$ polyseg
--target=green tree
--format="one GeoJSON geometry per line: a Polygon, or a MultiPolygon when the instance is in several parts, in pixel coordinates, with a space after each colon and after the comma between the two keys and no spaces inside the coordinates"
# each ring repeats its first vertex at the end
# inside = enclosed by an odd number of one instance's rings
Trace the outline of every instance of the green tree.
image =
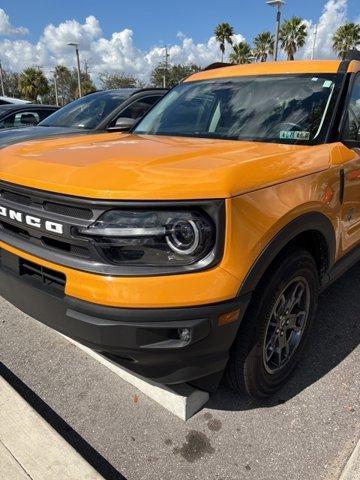
{"type": "Polygon", "coordinates": [[[163,87],[165,76],[167,87],[172,87],[178,84],[185,78],[192,74],[200,71],[202,69],[200,67],[194,64],[189,65],[183,64],[168,65],[167,69],[165,62],[163,62],[153,69],[150,80],[151,84],[156,87],[163,87]]]}
{"type": "MultiPolygon", "coordinates": [[[[58,95],[59,105],[62,106],[78,98],[78,82],[77,69],[75,68],[71,70],[62,64],[55,67],[55,68],[50,81],[50,90],[45,100],[49,103],[55,104],[55,84],[54,77],[56,74],[56,79],[58,95]]],[[[96,88],[90,77],[89,73],[81,71],[82,94],[84,95],[96,91],[96,88]]]]}
{"type": "Polygon", "coordinates": [[[102,90],[125,88],[135,88],[139,86],[139,82],[134,76],[121,73],[117,73],[103,72],[98,76],[102,90]]]}
{"type": "MultiPolygon", "coordinates": [[[[81,80],[82,94],[83,96],[96,91],[96,88],[90,77],[89,73],[82,71],[80,76],[81,80]]],[[[70,80],[70,101],[74,100],[79,98],[78,85],[78,73],[76,68],[73,68],[70,73],[71,73],[70,80]]]]}
{"type": "Polygon", "coordinates": [[[28,100],[33,101],[37,101],[40,97],[40,101],[49,91],[49,85],[48,81],[43,72],[39,69],[33,67],[29,67],[23,71],[20,75],[19,80],[19,91],[22,97],[28,100]]]}
{"type": "Polygon", "coordinates": [[[352,49],[356,49],[360,44],[360,24],[352,23],[348,22],[339,27],[333,36],[333,48],[340,58],[344,59],[348,51],[352,49]]]}
{"type": "Polygon", "coordinates": [[[253,51],[255,58],[261,62],[266,62],[269,56],[273,55],[274,49],[274,37],[269,31],[265,31],[260,33],[255,37],[254,42],[254,49],[253,51]]]}
{"type": "Polygon", "coordinates": [[[294,60],[294,56],[297,50],[305,45],[305,43],[307,36],[307,28],[305,23],[300,17],[294,16],[289,20],[285,20],[281,26],[280,31],[279,37],[281,45],[287,56],[287,60],[294,60]]]}
{"type": "Polygon", "coordinates": [[[221,53],[221,62],[223,62],[225,51],[226,45],[227,43],[231,45],[233,44],[232,36],[234,35],[234,30],[232,26],[228,23],[225,22],[218,24],[214,31],[215,37],[219,45],[221,53]]]}
{"type": "Polygon", "coordinates": [[[11,97],[19,98],[21,95],[19,89],[19,80],[20,74],[15,72],[10,72],[6,70],[3,70],[3,78],[5,95],[11,97]]]}
{"type": "MultiPolygon", "coordinates": [[[[96,92],[96,87],[88,73],[81,73],[81,77],[82,95],[86,95],[90,93],[96,92]]],[[[78,98],[78,85],[76,82],[76,98],[78,98]]],[[[77,71],[76,73],[76,80],[77,78],[77,71]]]]}
{"type": "MultiPolygon", "coordinates": [[[[73,98],[71,94],[71,79],[72,77],[71,72],[66,66],[62,65],[55,66],[54,75],[56,75],[56,80],[58,93],[59,105],[63,106],[72,100],[73,98]]],[[[50,82],[51,100],[49,103],[55,103],[55,86],[54,77],[53,77],[50,82]]]]}
{"type": "Polygon", "coordinates": [[[240,42],[237,44],[233,45],[233,52],[230,54],[229,59],[231,63],[236,64],[247,64],[252,62],[253,54],[253,53],[250,46],[247,42],[240,42]]]}

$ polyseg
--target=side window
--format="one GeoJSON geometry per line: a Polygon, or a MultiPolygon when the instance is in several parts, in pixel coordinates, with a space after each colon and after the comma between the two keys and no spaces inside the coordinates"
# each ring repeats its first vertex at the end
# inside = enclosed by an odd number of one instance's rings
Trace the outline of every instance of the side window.
{"type": "Polygon", "coordinates": [[[22,111],[24,112],[19,112],[11,114],[4,119],[0,122],[0,128],[13,128],[20,127],[37,125],[40,121],[40,117],[38,113],[29,111],[22,111]]]}
{"type": "Polygon", "coordinates": [[[150,97],[145,97],[135,101],[123,110],[119,115],[116,120],[119,118],[131,118],[136,120],[143,116],[160,98],[159,96],[148,96],[150,97]]]}
{"type": "Polygon", "coordinates": [[[347,113],[345,120],[345,124],[343,136],[343,139],[349,141],[356,141],[360,142],[360,73],[356,79],[354,83],[353,87],[347,113]]]}

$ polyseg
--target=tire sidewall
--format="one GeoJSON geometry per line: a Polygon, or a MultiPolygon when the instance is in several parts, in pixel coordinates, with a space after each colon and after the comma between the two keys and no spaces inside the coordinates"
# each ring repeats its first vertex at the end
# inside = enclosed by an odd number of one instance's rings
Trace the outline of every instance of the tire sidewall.
{"type": "Polygon", "coordinates": [[[314,321],[317,303],[319,283],[316,265],[310,254],[305,251],[298,251],[291,255],[284,258],[276,269],[262,283],[259,294],[255,296],[254,302],[257,302],[253,318],[248,320],[253,321],[253,337],[252,346],[246,359],[244,367],[245,385],[249,393],[256,396],[268,396],[275,392],[282,385],[292,372],[298,363],[305,347],[314,321]],[[299,276],[304,277],[308,283],[310,292],[309,313],[300,343],[287,364],[279,372],[269,373],[265,367],[263,357],[263,349],[269,320],[273,307],[283,290],[292,279],[299,276]]]}

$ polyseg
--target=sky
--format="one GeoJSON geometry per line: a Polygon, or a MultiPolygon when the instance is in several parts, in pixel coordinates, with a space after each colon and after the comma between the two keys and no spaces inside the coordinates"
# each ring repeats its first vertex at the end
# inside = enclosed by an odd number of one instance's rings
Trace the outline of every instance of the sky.
{"type": "MultiPolygon", "coordinates": [[[[132,2],[121,0],[32,0],[1,0],[0,5],[0,59],[5,69],[17,71],[32,65],[41,66],[47,74],[58,64],[74,67],[74,50],[66,43],[79,42],[82,61],[86,60],[95,81],[98,74],[103,71],[130,73],[146,81],[152,68],[163,59],[165,43],[169,47],[170,59],[172,63],[195,63],[204,66],[220,59],[219,48],[213,36],[214,27],[221,22],[229,22],[234,28],[236,33],[234,41],[246,40],[250,43],[256,34],[264,30],[274,31],[275,10],[267,5],[264,0],[221,0],[179,0],[175,2],[160,0],[139,0],[132,2]]],[[[338,26],[348,20],[360,22],[360,0],[287,0],[283,10],[283,18],[289,18],[294,15],[300,16],[307,22],[309,34],[307,45],[298,53],[297,58],[309,58],[311,54],[314,24],[318,24],[318,31],[316,53],[316,58],[333,58],[334,54],[331,48],[331,38],[338,26]]]]}

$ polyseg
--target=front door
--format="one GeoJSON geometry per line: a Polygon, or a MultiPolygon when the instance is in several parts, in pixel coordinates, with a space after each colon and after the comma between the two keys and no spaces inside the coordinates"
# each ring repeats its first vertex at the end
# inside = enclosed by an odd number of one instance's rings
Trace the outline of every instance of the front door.
{"type": "Polygon", "coordinates": [[[358,73],[353,83],[349,103],[345,113],[343,130],[341,139],[344,144],[353,150],[355,154],[352,160],[344,164],[344,199],[342,211],[343,238],[342,239],[344,253],[360,242],[360,73],[358,73]]]}

